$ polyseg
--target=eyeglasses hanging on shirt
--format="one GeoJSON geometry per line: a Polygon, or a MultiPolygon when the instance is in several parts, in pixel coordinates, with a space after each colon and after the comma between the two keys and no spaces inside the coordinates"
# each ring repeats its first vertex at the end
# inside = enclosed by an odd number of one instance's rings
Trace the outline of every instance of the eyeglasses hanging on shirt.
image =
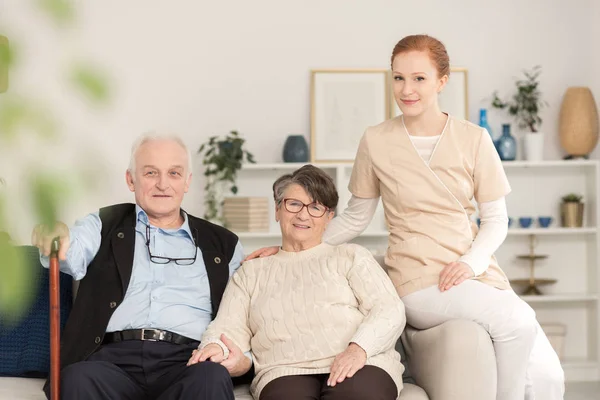
{"type": "Polygon", "coordinates": [[[193,240],[194,242],[195,253],[193,258],[175,258],[159,256],[153,255],[150,250],[150,226],[146,223],[146,244],[150,261],[157,264],[167,264],[172,261],[179,265],[191,265],[195,263],[197,255],[198,248],[195,241],[195,236],[193,240]]]}

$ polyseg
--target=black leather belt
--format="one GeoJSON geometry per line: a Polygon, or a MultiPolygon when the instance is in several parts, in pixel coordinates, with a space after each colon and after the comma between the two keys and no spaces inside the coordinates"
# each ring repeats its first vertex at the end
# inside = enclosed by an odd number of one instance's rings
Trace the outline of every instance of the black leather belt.
{"type": "Polygon", "coordinates": [[[103,342],[104,344],[124,341],[129,340],[156,341],[162,341],[177,344],[187,344],[193,342],[198,342],[197,340],[186,337],[170,331],[154,329],[134,329],[132,330],[128,330],[106,333],[103,342]]]}

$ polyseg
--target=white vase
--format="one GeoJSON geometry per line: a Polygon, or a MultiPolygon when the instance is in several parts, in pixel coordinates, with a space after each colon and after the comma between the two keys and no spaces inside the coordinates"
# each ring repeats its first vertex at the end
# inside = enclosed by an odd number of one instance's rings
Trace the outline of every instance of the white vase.
{"type": "Polygon", "coordinates": [[[530,161],[543,161],[544,137],[543,133],[539,132],[529,132],[524,135],[524,154],[525,160],[530,161]]]}

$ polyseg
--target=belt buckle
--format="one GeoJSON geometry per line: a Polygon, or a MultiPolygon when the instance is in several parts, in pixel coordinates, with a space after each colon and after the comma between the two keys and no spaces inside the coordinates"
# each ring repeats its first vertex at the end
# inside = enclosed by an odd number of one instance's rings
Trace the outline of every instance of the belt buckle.
{"type": "Polygon", "coordinates": [[[142,328],[142,332],[141,339],[143,341],[157,341],[160,340],[156,338],[154,329],[146,329],[142,328]],[[147,338],[146,333],[148,333],[150,337],[148,337],[147,338]]]}

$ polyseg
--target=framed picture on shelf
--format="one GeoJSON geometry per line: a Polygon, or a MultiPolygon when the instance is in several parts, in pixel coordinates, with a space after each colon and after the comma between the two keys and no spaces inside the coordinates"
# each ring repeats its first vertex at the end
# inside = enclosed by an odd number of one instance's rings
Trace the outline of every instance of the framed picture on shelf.
{"type": "MultiPolygon", "coordinates": [[[[447,83],[445,87],[439,95],[440,110],[458,118],[469,120],[468,105],[468,72],[466,68],[451,67],[450,75],[447,83]]],[[[393,118],[402,114],[395,100],[393,90],[390,90],[391,113],[390,117],[393,118]]]]}
{"type": "Polygon", "coordinates": [[[335,70],[311,70],[311,162],[336,162],[353,161],[361,138],[366,128],[378,124],[387,119],[389,115],[390,77],[388,70],[384,69],[353,69],[335,70]]]}

